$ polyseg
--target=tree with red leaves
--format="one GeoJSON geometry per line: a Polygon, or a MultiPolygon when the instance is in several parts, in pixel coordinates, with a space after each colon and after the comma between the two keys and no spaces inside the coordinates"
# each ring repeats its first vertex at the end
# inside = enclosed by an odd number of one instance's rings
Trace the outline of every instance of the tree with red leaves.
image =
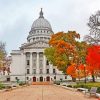
{"type": "Polygon", "coordinates": [[[88,48],[88,53],[86,57],[86,62],[88,66],[88,70],[89,70],[93,78],[93,82],[95,82],[95,80],[94,76],[98,73],[100,73],[100,45],[93,45],[88,48]]]}

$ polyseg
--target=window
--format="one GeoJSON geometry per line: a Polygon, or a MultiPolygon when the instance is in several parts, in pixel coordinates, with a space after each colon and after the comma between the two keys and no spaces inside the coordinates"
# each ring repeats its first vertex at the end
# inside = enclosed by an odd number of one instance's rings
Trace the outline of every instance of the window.
{"type": "Polygon", "coordinates": [[[41,68],[40,70],[40,74],[44,73],[43,72],[41,68]]]}
{"type": "Polygon", "coordinates": [[[33,67],[36,67],[36,60],[33,60],[33,67]]]}
{"type": "Polygon", "coordinates": [[[67,79],[67,76],[65,76],[65,79],[67,79]]]}
{"type": "Polygon", "coordinates": [[[40,67],[43,67],[43,60],[40,60],[40,67]]]}
{"type": "Polygon", "coordinates": [[[36,59],[36,55],[38,54],[34,53],[33,54],[33,58],[36,59]]]}
{"type": "Polygon", "coordinates": [[[28,59],[27,61],[27,65],[30,65],[30,63],[28,59]]]}
{"type": "Polygon", "coordinates": [[[26,55],[26,57],[30,57],[30,53],[27,52],[26,55]]]}
{"type": "Polygon", "coordinates": [[[33,38],[33,42],[35,39],[36,38],[33,38]]]}
{"type": "Polygon", "coordinates": [[[43,57],[43,53],[40,53],[39,55],[42,59],[43,57]]]}
{"type": "Polygon", "coordinates": [[[47,69],[47,74],[49,74],[49,69],[47,69]]]}
{"type": "Polygon", "coordinates": [[[50,38],[47,39],[50,40],[50,38]]]}
{"type": "Polygon", "coordinates": [[[40,40],[43,40],[43,37],[40,37],[40,40]]]}
{"type": "Polygon", "coordinates": [[[56,70],[54,68],[53,71],[54,75],[56,72],[56,70]]]}
{"type": "Polygon", "coordinates": [[[29,77],[26,77],[27,80],[29,80],[29,77]]]}
{"type": "Polygon", "coordinates": [[[33,74],[36,74],[36,69],[33,69],[33,74]]]}
{"type": "Polygon", "coordinates": [[[10,78],[7,78],[7,81],[10,81],[10,78]]]}
{"type": "Polygon", "coordinates": [[[15,77],[16,81],[18,78],[19,77],[15,77]]]}
{"type": "Polygon", "coordinates": [[[36,41],[38,38],[39,37],[36,37],[36,41]]]}
{"type": "Polygon", "coordinates": [[[49,65],[49,61],[47,59],[46,64],[47,65],[49,65]]]}
{"type": "Polygon", "coordinates": [[[56,76],[54,76],[54,79],[56,79],[56,76]]]}
{"type": "Polygon", "coordinates": [[[27,70],[27,74],[30,74],[30,70],[28,68],[27,70]]]}

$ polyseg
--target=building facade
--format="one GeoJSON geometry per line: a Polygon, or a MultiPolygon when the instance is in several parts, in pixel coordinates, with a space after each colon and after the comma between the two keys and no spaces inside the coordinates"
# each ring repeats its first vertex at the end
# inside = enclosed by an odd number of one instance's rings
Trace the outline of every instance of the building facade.
{"type": "Polygon", "coordinates": [[[21,45],[20,50],[12,50],[11,54],[12,58],[12,60],[10,70],[11,71],[10,76],[11,81],[16,81],[18,78],[21,81],[26,81],[31,80],[33,82],[40,82],[49,81],[62,80],[66,80],[66,76],[64,74],[51,64],[49,63],[44,54],[44,49],[49,47],[48,41],[49,41],[51,36],[53,33],[52,28],[49,22],[44,18],[42,8],[39,15],[39,18],[33,22],[31,29],[27,38],[27,43],[22,44],[22,47],[21,45]]]}

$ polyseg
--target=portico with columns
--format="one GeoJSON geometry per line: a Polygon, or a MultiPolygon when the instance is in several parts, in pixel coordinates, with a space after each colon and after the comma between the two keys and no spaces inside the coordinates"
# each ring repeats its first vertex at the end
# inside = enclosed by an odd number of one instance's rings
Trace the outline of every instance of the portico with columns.
{"type": "Polygon", "coordinates": [[[30,81],[35,82],[39,81],[40,82],[47,81],[51,81],[63,79],[65,80],[65,75],[55,67],[51,64],[49,63],[44,54],[44,49],[49,47],[49,45],[48,43],[52,34],[53,34],[52,28],[49,22],[44,18],[42,8],[39,14],[39,18],[34,21],[32,25],[31,29],[27,38],[27,43],[22,44],[20,48],[20,50],[12,50],[11,54],[12,58],[11,68],[11,81],[16,81],[16,79],[18,79],[22,81],[30,81]]]}

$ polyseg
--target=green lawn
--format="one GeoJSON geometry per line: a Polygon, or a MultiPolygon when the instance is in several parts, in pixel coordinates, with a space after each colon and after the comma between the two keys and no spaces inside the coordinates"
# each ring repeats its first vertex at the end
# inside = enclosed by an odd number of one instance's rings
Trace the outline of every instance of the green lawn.
{"type": "Polygon", "coordinates": [[[100,93],[100,82],[89,82],[87,83],[77,83],[79,84],[72,86],[75,88],[86,88],[90,90],[92,86],[93,87],[98,87],[97,92],[100,93]]]}

